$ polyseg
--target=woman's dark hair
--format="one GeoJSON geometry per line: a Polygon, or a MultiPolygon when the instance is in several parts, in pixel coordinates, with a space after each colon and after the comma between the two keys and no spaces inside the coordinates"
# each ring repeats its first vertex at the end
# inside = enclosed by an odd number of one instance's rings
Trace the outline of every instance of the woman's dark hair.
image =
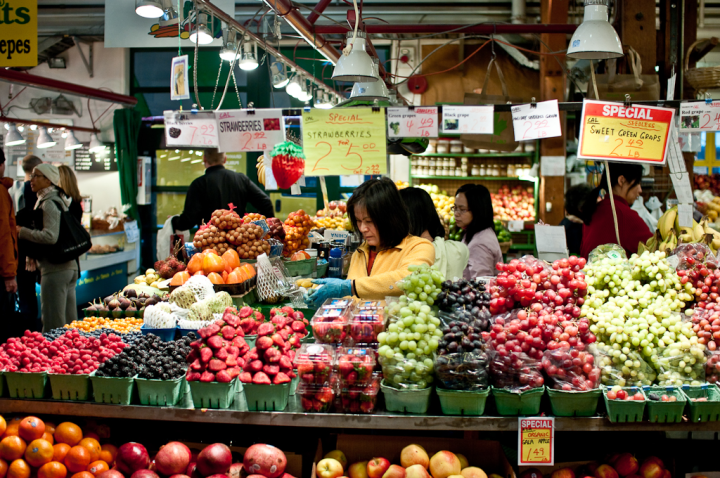
{"type": "Polygon", "coordinates": [[[586,183],[582,183],[571,187],[565,192],[565,210],[571,215],[573,215],[579,218],[580,216],[580,205],[588,194],[592,191],[592,187],[586,183]]]}
{"type": "Polygon", "coordinates": [[[404,204],[396,186],[392,180],[386,177],[368,180],[355,189],[347,204],[347,210],[353,229],[358,232],[355,210],[356,206],[364,207],[377,229],[382,248],[392,248],[400,244],[404,238],[410,234],[409,218],[404,204]]]}
{"type": "Polygon", "coordinates": [[[473,220],[467,227],[465,231],[465,242],[469,243],[475,234],[483,231],[489,227],[494,231],[494,224],[493,220],[494,216],[491,199],[489,191],[485,186],[477,184],[465,184],[456,191],[456,196],[461,193],[465,195],[468,205],[468,209],[473,215],[473,220]]]}
{"type": "Polygon", "coordinates": [[[414,187],[409,187],[399,191],[401,197],[407,209],[410,225],[410,233],[418,237],[422,235],[424,231],[428,231],[432,238],[440,237],[445,238],[445,229],[438,215],[430,195],[425,190],[414,187]]]}
{"type": "MultiPolygon", "coordinates": [[[[638,164],[610,162],[610,176],[611,182],[610,187],[617,186],[622,175],[628,183],[631,189],[641,182],[643,171],[642,165],[638,164]]],[[[590,223],[597,208],[597,200],[601,190],[609,191],[606,171],[601,172],[601,180],[598,186],[590,191],[579,204],[579,216],[587,226],[590,223]]]]}

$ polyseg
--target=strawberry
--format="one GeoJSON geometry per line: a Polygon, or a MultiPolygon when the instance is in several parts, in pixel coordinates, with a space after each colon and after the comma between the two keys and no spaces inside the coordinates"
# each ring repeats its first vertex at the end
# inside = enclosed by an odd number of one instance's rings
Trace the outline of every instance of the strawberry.
{"type": "Polygon", "coordinates": [[[283,316],[279,315],[275,315],[271,320],[271,323],[275,324],[281,327],[284,326],[285,321],[283,316]]]}
{"type": "Polygon", "coordinates": [[[283,355],[280,359],[279,363],[280,367],[285,368],[292,369],[292,363],[289,358],[290,357],[284,356],[283,355]]]}
{"type": "Polygon", "coordinates": [[[227,359],[229,355],[228,351],[224,348],[222,348],[215,353],[215,357],[220,360],[225,360],[227,359]]]}
{"type": "Polygon", "coordinates": [[[237,364],[238,367],[242,368],[245,366],[246,362],[247,361],[243,358],[238,357],[236,360],[237,364]]]}
{"type": "Polygon", "coordinates": [[[296,377],[297,376],[295,372],[291,370],[285,374],[292,379],[296,377]]]}
{"type": "Polygon", "coordinates": [[[259,359],[259,353],[257,348],[255,347],[253,347],[253,348],[249,350],[247,359],[245,360],[254,360],[259,359]]]}
{"type": "Polygon", "coordinates": [[[225,360],[226,365],[229,367],[234,367],[238,365],[238,361],[237,361],[236,357],[229,355],[228,356],[225,360]]]}
{"type": "Polygon", "coordinates": [[[293,315],[292,313],[292,318],[296,321],[302,321],[304,318],[304,314],[300,311],[294,311],[293,315]]]}
{"type": "Polygon", "coordinates": [[[313,409],[313,403],[312,399],[307,399],[309,398],[302,397],[301,400],[301,405],[304,411],[312,411],[313,409]]]}
{"type": "Polygon", "coordinates": [[[243,383],[252,383],[252,375],[248,372],[246,371],[239,374],[239,380],[243,383]]]}
{"type": "Polygon", "coordinates": [[[270,335],[274,333],[275,329],[274,325],[271,323],[263,323],[258,327],[257,331],[257,335],[260,336],[265,336],[270,335]]]}
{"type": "Polygon", "coordinates": [[[313,410],[317,412],[323,412],[326,405],[326,404],[320,401],[315,399],[312,403],[313,403],[313,410]]]}
{"type": "Polygon", "coordinates": [[[210,335],[208,336],[216,335],[219,331],[220,333],[221,326],[216,322],[206,327],[209,329],[210,335]]]}
{"type": "Polygon", "coordinates": [[[232,345],[237,347],[242,350],[243,346],[247,346],[247,342],[245,341],[244,337],[239,336],[235,336],[232,341],[232,345]]]}
{"type": "Polygon", "coordinates": [[[277,385],[290,382],[291,380],[288,376],[287,374],[280,372],[275,377],[273,381],[273,383],[277,385]]]}
{"type": "MultiPolygon", "coordinates": [[[[285,340],[284,339],[280,333],[276,333],[271,336],[272,342],[273,344],[278,346],[281,347],[285,344],[285,340]]],[[[262,339],[267,338],[265,337],[261,337],[258,341],[262,339]]]]}
{"type": "Polygon", "coordinates": [[[273,348],[268,349],[264,351],[264,359],[271,363],[278,363],[282,355],[277,349],[273,348]]]}
{"type": "Polygon", "coordinates": [[[305,330],[305,325],[303,322],[299,321],[293,321],[291,325],[292,330],[296,332],[302,331],[305,330]]]}
{"type": "Polygon", "coordinates": [[[270,385],[271,383],[270,379],[269,378],[265,373],[261,372],[257,372],[254,376],[251,383],[255,384],[270,385]]]}
{"type": "Polygon", "coordinates": [[[191,341],[190,345],[194,350],[198,350],[202,347],[203,343],[203,341],[201,340],[197,340],[192,342],[191,341]]]}
{"type": "Polygon", "coordinates": [[[208,370],[212,372],[217,372],[222,370],[226,370],[227,366],[225,362],[217,359],[211,359],[208,365],[208,370]]]}
{"type": "Polygon", "coordinates": [[[231,345],[226,349],[229,356],[232,356],[236,358],[240,356],[241,355],[240,350],[237,346],[233,345],[231,345]]]}
{"type": "Polygon", "coordinates": [[[287,352],[292,348],[292,344],[289,342],[285,342],[281,347],[281,348],[283,352],[287,352]]]}
{"type": "Polygon", "coordinates": [[[281,307],[280,311],[289,316],[295,312],[293,308],[289,306],[286,305],[286,306],[281,307]]]}
{"type": "MultiPolygon", "coordinates": [[[[315,368],[313,364],[310,360],[302,359],[297,361],[296,367],[298,372],[301,376],[307,373],[312,374],[315,368]]],[[[282,358],[281,361],[282,364],[282,358]]]]}
{"type": "Polygon", "coordinates": [[[333,390],[329,386],[324,386],[317,392],[315,397],[320,401],[324,403],[331,403],[334,398],[333,390]]]}
{"type": "Polygon", "coordinates": [[[187,380],[190,381],[199,381],[201,377],[201,375],[199,372],[195,372],[190,370],[188,370],[187,376],[187,380]]]}
{"type": "Polygon", "coordinates": [[[277,365],[272,365],[268,364],[263,366],[263,372],[264,372],[269,376],[273,376],[278,374],[281,368],[277,365]]]}
{"type": "Polygon", "coordinates": [[[212,372],[204,371],[200,377],[199,381],[204,382],[212,382],[215,380],[215,376],[212,372]]]}
{"type": "Polygon", "coordinates": [[[217,335],[213,335],[207,339],[207,345],[213,349],[216,350],[220,349],[223,345],[223,340],[221,336],[217,335]]]}
{"type": "Polygon", "coordinates": [[[295,350],[288,350],[285,355],[287,355],[289,359],[293,362],[295,358],[296,352],[295,350]]]}
{"type": "MultiPolygon", "coordinates": [[[[186,359],[188,363],[192,363],[194,360],[199,359],[200,355],[198,351],[200,349],[196,350],[194,349],[187,355],[186,359]]],[[[101,363],[105,361],[101,359],[101,363]]]]}
{"type": "Polygon", "coordinates": [[[227,312],[227,308],[224,317],[223,315],[223,320],[225,321],[227,325],[237,328],[239,326],[241,322],[240,318],[236,315],[227,312]]]}
{"type": "Polygon", "coordinates": [[[198,333],[202,339],[205,339],[209,337],[213,334],[210,328],[210,326],[206,327],[205,327],[198,330],[198,333]]]}
{"type": "Polygon", "coordinates": [[[212,357],[213,356],[213,352],[211,348],[207,347],[203,347],[200,351],[200,360],[204,363],[208,363],[212,357]]]}
{"type": "Polygon", "coordinates": [[[290,331],[286,329],[283,329],[278,332],[278,333],[273,335],[273,338],[275,335],[279,335],[285,342],[289,338],[291,330],[290,331]]]}
{"type": "Polygon", "coordinates": [[[246,335],[253,331],[255,326],[255,322],[253,319],[247,318],[242,320],[241,319],[239,326],[243,331],[246,335]]]}
{"type": "Polygon", "coordinates": [[[372,413],[374,409],[375,404],[374,401],[364,401],[360,403],[360,409],[365,413],[372,413]]]}
{"type": "Polygon", "coordinates": [[[262,361],[258,360],[253,360],[253,361],[249,363],[249,365],[250,369],[254,372],[258,372],[262,369],[264,365],[263,365],[262,361]]]}
{"type": "Polygon", "coordinates": [[[236,377],[240,375],[241,371],[240,368],[236,367],[230,367],[225,371],[230,375],[231,379],[236,377]]]}
{"type": "Polygon", "coordinates": [[[199,371],[203,369],[203,365],[201,363],[199,359],[195,359],[190,365],[190,369],[191,369],[194,371],[199,371]]]}
{"type": "Polygon", "coordinates": [[[225,370],[220,370],[216,375],[216,379],[217,381],[222,383],[226,383],[231,382],[232,378],[229,373],[225,370]]]}
{"type": "Polygon", "coordinates": [[[236,332],[235,328],[229,325],[227,325],[222,328],[220,332],[225,340],[231,340],[235,337],[236,333],[236,332]]]}
{"type": "Polygon", "coordinates": [[[253,309],[251,307],[247,306],[243,306],[238,312],[238,317],[242,319],[249,317],[254,314],[253,313],[253,309]]]}
{"type": "Polygon", "coordinates": [[[271,318],[272,318],[279,313],[282,313],[281,309],[277,308],[271,308],[270,313],[271,318]]]}
{"type": "Polygon", "coordinates": [[[264,314],[258,310],[254,311],[254,319],[260,323],[264,322],[265,318],[264,314]]]}
{"type": "Polygon", "coordinates": [[[273,346],[274,342],[272,338],[267,336],[258,337],[256,341],[256,347],[260,350],[264,350],[268,349],[273,346]]]}

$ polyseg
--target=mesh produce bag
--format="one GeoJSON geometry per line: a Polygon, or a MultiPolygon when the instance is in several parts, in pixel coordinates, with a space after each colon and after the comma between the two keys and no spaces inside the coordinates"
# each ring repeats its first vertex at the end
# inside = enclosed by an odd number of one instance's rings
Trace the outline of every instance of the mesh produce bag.
{"type": "Polygon", "coordinates": [[[256,265],[257,271],[257,291],[260,299],[265,302],[272,303],[276,303],[281,299],[281,295],[280,291],[282,287],[280,282],[271,263],[266,254],[258,256],[256,265]]]}
{"type": "Polygon", "coordinates": [[[172,315],[170,306],[167,304],[159,304],[157,305],[151,305],[146,307],[145,309],[143,318],[145,327],[153,329],[168,329],[176,327],[176,320],[172,315]]]}
{"type": "Polygon", "coordinates": [[[215,293],[212,282],[204,275],[195,275],[189,278],[183,286],[189,288],[195,296],[197,301],[201,301],[213,296],[215,293]]]}
{"type": "Polygon", "coordinates": [[[434,362],[436,377],[439,385],[446,389],[472,391],[484,389],[489,386],[489,357],[481,348],[469,353],[458,353],[441,355],[436,357],[434,362]]]}

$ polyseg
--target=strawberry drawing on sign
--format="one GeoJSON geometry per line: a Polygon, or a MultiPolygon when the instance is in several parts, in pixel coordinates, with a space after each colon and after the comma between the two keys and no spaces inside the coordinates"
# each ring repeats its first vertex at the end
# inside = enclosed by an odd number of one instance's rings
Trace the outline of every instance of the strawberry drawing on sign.
{"type": "Polygon", "coordinates": [[[275,145],[271,153],[272,159],[271,168],[279,188],[284,189],[290,188],[304,174],[305,166],[305,157],[300,146],[288,141],[275,145]]]}

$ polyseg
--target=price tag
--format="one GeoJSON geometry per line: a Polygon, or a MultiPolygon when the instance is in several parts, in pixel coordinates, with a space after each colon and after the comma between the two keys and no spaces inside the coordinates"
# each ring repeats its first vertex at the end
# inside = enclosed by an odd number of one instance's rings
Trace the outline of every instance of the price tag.
{"type": "Polygon", "coordinates": [[[511,232],[519,232],[524,230],[524,221],[520,220],[512,220],[508,221],[508,230],[511,232]]]}
{"type": "Polygon", "coordinates": [[[201,112],[196,114],[172,111],[165,111],[165,133],[167,146],[189,146],[207,148],[219,147],[217,122],[214,113],[210,112],[201,112]]]}
{"type": "Polygon", "coordinates": [[[678,204],[678,222],[680,227],[693,227],[693,204],[678,204]]]}
{"type": "Polygon", "coordinates": [[[708,103],[704,101],[696,102],[683,102],[680,106],[680,131],[685,132],[693,133],[701,131],[720,131],[720,101],[708,103]]]}
{"type": "Polygon", "coordinates": [[[219,151],[224,152],[261,151],[270,150],[277,144],[285,140],[282,124],[282,109],[264,109],[252,110],[242,109],[217,112],[217,119],[219,139],[219,151]]]}
{"type": "Polygon", "coordinates": [[[682,153],[681,144],[678,135],[677,129],[674,126],[671,131],[671,140],[668,149],[668,166],[671,173],[681,173],[687,171],[685,162],[682,153]]]}
{"type": "Polygon", "coordinates": [[[665,163],[671,124],[674,118],[674,109],[634,105],[627,108],[619,103],[590,100],[584,100],[578,148],[578,158],[590,160],[604,160],[649,163],[661,166],[665,163]]]}
{"type": "Polygon", "coordinates": [[[562,136],[559,115],[558,104],[557,100],[538,102],[534,105],[530,104],[512,107],[512,115],[515,141],[525,141],[562,136]]]}
{"type": "Polygon", "coordinates": [[[494,120],[494,106],[443,106],[442,117],[441,132],[451,134],[463,133],[472,134],[493,134],[494,120]]]}
{"type": "Polygon", "coordinates": [[[520,417],[518,425],[518,465],[545,465],[552,466],[554,463],[554,417],[520,417]]]}
{"type": "Polygon", "coordinates": [[[387,108],[388,137],[395,138],[409,137],[414,138],[421,137],[438,138],[438,107],[418,107],[413,109],[407,108],[387,108]]]}
{"type": "Polygon", "coordinates": [[[138,241],[139,237],[139,231],[137,221],[129,221],[124,223],[124,230],[126,235],[127,243],[134,243],[138,241]]]}
{"type": "Polygon", "coordinates": [[[679,203],[684,204],[693,204],[694,200],[688,174],[686,171],[682,173],[671,173],[670,176],[679,203]]]}
{"type": "Polygon", "coordinates": [[[305,164],[305,176],[349,175],[353,174],[374,175],[387,174],[386,137],[385,117],[380,111],[369,108],[354,108],[342,111],[315,109],[303,112],[303,151],[306,157],[305,164]]]}

